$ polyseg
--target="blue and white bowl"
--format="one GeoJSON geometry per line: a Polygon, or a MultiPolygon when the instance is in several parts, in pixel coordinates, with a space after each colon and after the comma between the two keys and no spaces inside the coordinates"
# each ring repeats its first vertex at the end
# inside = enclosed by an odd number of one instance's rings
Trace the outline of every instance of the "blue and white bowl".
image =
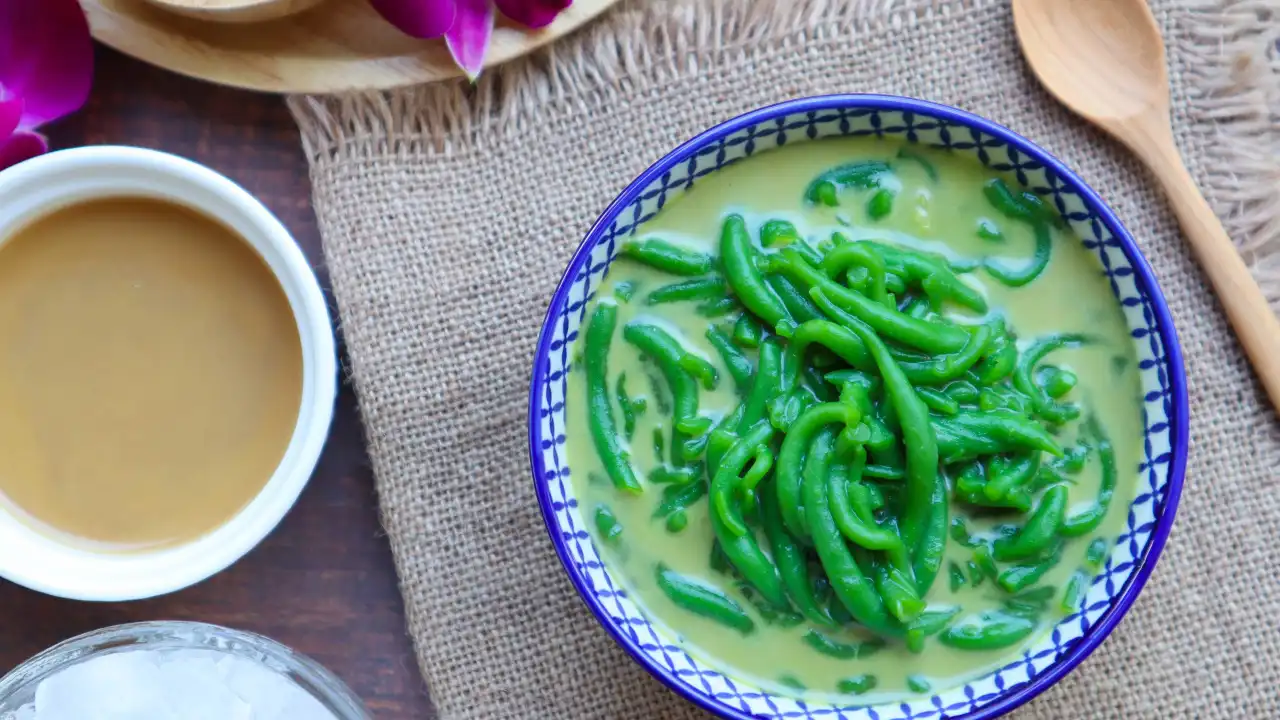
{"type": "Polygon", "coordinates": [[[530,394],[530,451],[538,501],[553,544],[573,584],[602,625],[636,661],[681,696],[725,718],[835,718],[855,720],[991,719],[1030,700],[1083,661],[1111,632],[1135,600],[1153,568],[1172,526],[1183,480],[1188,442],[1188,402],[1182,357],[1169,310],[1151,270],[1128,232],[1095,192],[1049,153],[1008,129],[958,109],[903,97],[868,95],[841,95],[799,99],[757,110],[714,127],[675,149],[634,180],[604,212],[575,254],[552,299],[538,342],[530,394]],[[833,136],[890,136],[970,155],[994,170],[1014,173],[1020,182],[1051,198],[1088,250],[1096,253],[1130,327],[1144,391],[1144,451],[1135,498],[1127,512],[1127,523],[1104,569],[1089,588],[1082,611],[1068,617],[1014,661],[988,675],[930,697],[875,706],[837,706],[776,695],[727,676],[690,656],[649,622],[611,576],[587,531],[587,519],[576,501],[565,456],[564,398],[570,354],[587,308],[621,244],[668,202],[720,168],[780,145],[833,136]]]}

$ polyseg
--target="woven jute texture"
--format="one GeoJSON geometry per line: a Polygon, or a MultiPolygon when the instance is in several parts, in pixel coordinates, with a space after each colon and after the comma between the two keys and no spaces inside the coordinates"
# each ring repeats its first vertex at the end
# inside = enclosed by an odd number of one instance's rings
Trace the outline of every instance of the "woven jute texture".
{"type": "MultiPolygon", "coordinates": [[[[1143,170],[1119,146],[1068,114],[1037,86],[1017,52],[1007,0],[817,1],[654,0],[620,6],[589,28],[538,55],[486,74],[475,87],[451,84],[337,98],[291,97],[312,165],[315,201],[381,500],[421,667],[441,718],[684,718],[699,714],[626,658],[578,600],[554,555],[537,510],[527,460],[526,397],[536,333],[559,274],[594,219],[631,178],[677,144],[717,122],[756,107],[797,96],[838,92],[893,92],[953,104],[992,118],[1032,138],[1073,167],[1112,204],[1148,256],[1169,299],[1186,354],[1191,402],[1191,458],[1178,521],[1157,571],[1126,620],[1089,661],[1017,714],[1027,718],[1280,718],[1280,431],[1163,200],[1143,170]]],[[[1274,0],[1151,0],[1168,42],[1178,143],[1193,172],[1276,302],[1280,300],[1280,63],[1275,56],[1280,20],[1274,0]]]]}

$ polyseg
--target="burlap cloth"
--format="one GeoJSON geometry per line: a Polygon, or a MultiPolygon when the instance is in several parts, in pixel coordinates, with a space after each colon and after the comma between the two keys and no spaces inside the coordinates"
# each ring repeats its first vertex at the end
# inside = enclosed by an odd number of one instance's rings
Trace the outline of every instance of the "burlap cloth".
{"type": "MultiPolygon", "coordinates": [[[[683,718],[699,714],[626,658],[577,599],[549,544],[536,506],[527,458],[526,399],[536,333],[558,277],[590,224],[627,182],[662,154],[706,127],[757,106],[802,95],[861,91],[898,93],[959,105],[1023,132],[1071,165],[1110,202],[1148,255],[1173,310],[1186,356],[1192,411],[1192,453],[1177,525],[1151,582],[1118,630],[1085,664],[1016,715],[1027,718],[1124,717],[1280,718],[1280,458],[1280,429],[1257,388],[1217,305],[1180,237],[1169,209],[1139,166],[1116,144],[1071,116],[1036,85],[1017,52],[1007,0],[742,0],[653,0],[624,6],[540,55],[486,74],[474,89],[453,83],[369,96],[291,99],[311,161],[315,201],[381,501],[421,667],[441,718],[683,718]]],[[[1280,72],[1275,45],[1280,33],[1280,7],[1275,0],[1152,0],[1169,46],[1176,132],[1185,159],[1276,300],[1280,299],[1280,72]]]]}

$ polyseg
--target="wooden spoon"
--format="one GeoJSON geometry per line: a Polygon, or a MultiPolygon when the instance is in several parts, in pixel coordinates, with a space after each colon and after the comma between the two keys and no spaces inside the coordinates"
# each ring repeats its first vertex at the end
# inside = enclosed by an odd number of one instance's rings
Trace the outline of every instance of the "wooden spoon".
{"type": "Polygon", "coordinates": [[[301,12],[319,4],[323,0],[147,0],[151,3],[168,11],[202,20],[235,23],[251,23],[272,20],[301,12]]]}
{"type": "Polygon", "coordinates": [[[1182,162],[1171,131],[1169,86],[1163,42],[1155,19],[1145,0],[1012,0],[1015,25],[1024,56],[1044,86],[1067,107],[1122,141],[1143,160],[1164,188],[1184,232],[1216,292],[1275,409],[1280,412],[1280,324],[1232,242],[1182,162]]]}

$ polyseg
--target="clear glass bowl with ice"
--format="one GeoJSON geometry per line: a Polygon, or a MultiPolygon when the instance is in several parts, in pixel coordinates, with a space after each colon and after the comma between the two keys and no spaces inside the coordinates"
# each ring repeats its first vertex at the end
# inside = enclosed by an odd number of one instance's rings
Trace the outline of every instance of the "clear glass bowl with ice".
{"type": "Polygon", "coordinates": [[[0,720],[369,720],[363,704],[335,675],[308,658],[260,635],[199,623],[168,621],[122,625],[91,632],[64,642],[32,658],[0,680],[0,720]]]}

